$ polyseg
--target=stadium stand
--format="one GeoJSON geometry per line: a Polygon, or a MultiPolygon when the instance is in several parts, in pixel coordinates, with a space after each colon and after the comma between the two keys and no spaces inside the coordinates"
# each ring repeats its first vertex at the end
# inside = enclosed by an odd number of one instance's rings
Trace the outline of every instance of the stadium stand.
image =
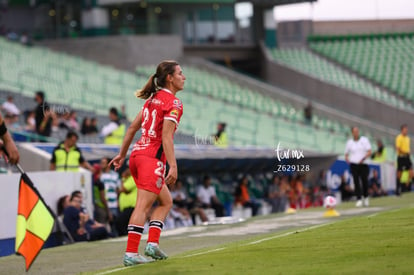
{"type": "Polygon", "coordinates": [[[400,98],[394,94],[374,85],[370,82],[363,79],[354,73],[351,73],[332,63],[318,56],[305,48],[289,48],[281,49],[273,48],[271,51],[273,57],[276,61],[300,71],[318,78],[322,80],[351,90],[376,100],[389,104],[394,107],[411,111],[414,110],[412,104],[400,98]]]}
{"type": "Polygon", "coordinates": [[[347,67],[360,75],[389,90],[394,92],[398,95],[414,101],[414,80],[412,76],[414,57],[412,53],[414,49],[414,33],[394,34],[362,35],[344,36],[318,36],[310,37],[309,42],[310,49],[322,55],[347,67]]]}
{"type": "MultiPolygon", "coordinates": [[[[276,147],[280,141],[283,146],[292,148],[300,144],[302,148],[342,154],[343,146],[349,133],[349,126],[314,114],[312,125],[305,125],[302,110],[263,95],[216,74],[190,66],[185,66],[185,72],[188,78],[185,91],[180,95],[185,105],[185,118],[180,126],[179,132],[184,137],[181,142],[189,142],[191,135],[196,143],[211,143],[211,136],[215,130],[215,126],[218,121],[225,121],[228,125],[228,134],[232,145],[250,145],[276,147]]],[[[39,47],[26,47],[0,38],[0,53],[2,60],[0,67],[1,88],[16,92],[31,98],[35,90],[44,90],[49,102],[67,105],[78,110],[96,113],[102,116],[106,115],[109,107],[125,105],[128,118],[132,119],[143,103],[134,97],[133,92],[147,81],[148,76],[153,73],[154,65],[137,67],[137,74],[118,70],[76,57],[39,47]]],[[[89,138],[86,142],[100,142],[89,138]]]]}

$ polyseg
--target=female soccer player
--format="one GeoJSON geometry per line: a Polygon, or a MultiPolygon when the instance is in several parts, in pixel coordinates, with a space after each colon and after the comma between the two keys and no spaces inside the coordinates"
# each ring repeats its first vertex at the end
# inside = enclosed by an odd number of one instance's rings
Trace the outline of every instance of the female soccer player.
{"type": "Polygon", "coordinates": [[[151,214],[149,225],[149,235],[144,254],[157,260],[169,257],[159,248],[159,240],[164,221],[172,205],[172,199],[168,187],[164,184],[174,184],[178,176],[177,167],[174,151],[173,136],[183,112],[182,102],[175,96],[178,91],[182,90],[186,79],[179,64],[175,61],[163,61],[157,67],[155,74],[151,76],[145,86],[135,94],[140,98],[146,99],[144,106],[128,129],[125,136],[119,153],[111,162],[117,170],[121,167],[125,159],[129,147],[136,132],[141,128],[142,134],[140,139],[134,144],[129,162],[130,170],[138,189],[136,206],[129,220],[127,246],[123,261],[125,266],[135,265],[145,263],[150,261],[138,253],[138,249],[145,222],[153,204],[158,198],[158,205],[151,214]],[[169,171],[165,178],[166,160],[169,165],[169,171]]]}

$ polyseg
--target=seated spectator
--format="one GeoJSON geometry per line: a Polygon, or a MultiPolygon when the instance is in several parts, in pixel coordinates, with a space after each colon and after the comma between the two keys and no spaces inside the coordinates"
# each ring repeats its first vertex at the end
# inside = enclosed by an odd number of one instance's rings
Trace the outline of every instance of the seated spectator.
{"type": "Polygon", "coordinates": [[[14,101],[13,96],[11,96],[11,95],[7,97],[7,101],[4,102],[1,106],[1,108],[0,108],[6,118],[9,117],[16,116],[18,117],[21,113],[18,107],[14,104],[13,99],[14,101]]]}
{"type": "Polygon", "coordinates": [[[202,208],[206,209],[207,208],[214,208],[216,217],[223,217],[224,215],[224,207],[217,197],[216,192],[214,186],[211,186],[211,179],[208,175],[203,178],[203,184],[198,188],[197,195],[197,199],[199,203],[200,203],[202,208]]]}
{"type": "Polygon", "coordinates": [[[34,111],[29,111],[26,116],[24,130],[31,133],[35,133],[36,132],[36,128],[35,113],[34,111]]]}
{"type": "MultiPolygon", "coordinates": [[[[173,201],[173,211],[179,213],[178,217],[180,221],[183,225],[188,226],[195,224],[195,215],[199,215],[201,221],[204,222],[209,221],[204,211],[201,207],[196,206],[191,199],[189,199],[186,193],[183,189],[181,180],[177,180],[175,184],[169,186],[171,194],[173,201]]],[[[171,214],[174,216],[174,213],[171,214]]]]}
{"type": "Polygon", "coordinates": [[[97,118],[93,117],[91,118],[91,122],[90,131],[88,131],[92,134],[97,134],[98,132],[98,125],[97,118]]]}
{"type": "Polygon", "coordinates": [[[20,43],[23,45],[27,46],[31,46],[32,44],[31,40],[27,33],[28,32],[23,32],[21,36],[20,37],[20,43]]]}
{"type": "Polygon", "coordinates": [[[57,215],[63,217],[64,209],[70,205],[70,196],[68,195],[64,195],[58,199],[57,206],[57,215]]]}
{"type": "Polygon", "coordinates": [[[69,114],[69,126],[71,130],[76,131],[80,131],[80,127],[77,119],[77,115],[76,111],[72,110],[69,114]]]}
{"type": "Polygon", "coordinates": [[[63,216],[63,222],[69,231],[72,237],[76,241],[93,241],[107,238],[110,236],[104,225],[97,222],[89,218],[89,214],[82,212],[82,201],[83,199],[81,191],[75,191],[71,194],[69,206],[64,209],[63,216]]]}
{"type": "Polygon", "coordinates": [[[279,176],[275,175],[273,178],[272,182],[268,187],[266,199],[266,201],[272,206],[271,213],[284,212],[287,201],[287,196],[282,194],[280,186],[281,182],[281,178],[279,176]]]}
{"type": "Polygon", "coordinates": [[[349,182],[350,181],[346,179],[345,172],[341,177],[341,183],[340,187],[341,195],[341,200],[343,201],[347,201],[351,200],[354,195],[354,191],[351,187],[349,182]]]}
{"type": "Polygon", "coordinates": [[[369,180],[368,189],[369,196],[373,197],[377,197],[386,195],[386,193],[383,189],[378,175],[378,171],[376,169],[372,169],[372,176],[369,180]]]}
{"type": "Polygon", "coordinates": [[[256,216],[261,205],[260,203],[256,201],[252,198],[250,196],[248,188],[248,178],[244,175],[239,182],[239,183],[235,191],[235,201],[236,205],[240,205],[244,207],[245,208],[251,208],[252,210],[252,216],[256,216]]]}
{"type": "Polygon", "coordinates": [[[302,176],[299,174],[295,176],[294,175],[290,183],[290,187],[291,186],[289,195],[290,207],[295,209],[304,208],[306,207],[306,191],[303,185],[303,181],[302,176]]]}
{"type": "Polygon", "coordinates": [[[80,129],[76,116],[76,112],[72,110],[73,111],[67,112],[65,112],[60,119],[58,124],[59,128],[61,128],[65,129],[69,131],[79,131],[80,129]]]}
{"type": "MultiPolygon", "coordinates": [[[[96,134],[98,131],[96,127],[97,126],[92,125],[92,119],[88,117],[85,117],[82,122],[81,129],[81,133],[84,135],[89,135],[96,134]]],[[[95,120],[96,122],[96,119],[95,120]]]]}

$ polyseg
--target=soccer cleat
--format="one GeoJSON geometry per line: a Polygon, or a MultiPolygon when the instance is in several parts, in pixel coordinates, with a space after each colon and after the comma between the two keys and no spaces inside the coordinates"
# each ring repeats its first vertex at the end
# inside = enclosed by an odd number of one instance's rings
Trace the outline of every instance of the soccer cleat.
{"type": "Polygon", "coordinates": [[[152,245],[148,243],[145,249],[145,255],[154,258],[152,259],[160,260],[167,259],[168,257],[168,255],[162,251],[159,247],[159,246],[152,245]]]}
{"type": "Polygon", "coordinates": [[[362,200],[358,200],[356,203],[356,207],[362,207],[363,203],[362,204],[362,200]]]}
{"type": "Polygon", "coordinates": [[[369,205],[369,198],[368,197],[364,199],[363,203],[365,207],[368,207],[369,205]]]}
{"type": "Polygon", "coordinates": [[[132,257],[125,255],[124,254],[123,262],[124,266],[130,266],[142,264],[149,263],[153,261],[154,260],[147,259],[144,257],[138,254],[137,256],[132,256],[132,257]]]}

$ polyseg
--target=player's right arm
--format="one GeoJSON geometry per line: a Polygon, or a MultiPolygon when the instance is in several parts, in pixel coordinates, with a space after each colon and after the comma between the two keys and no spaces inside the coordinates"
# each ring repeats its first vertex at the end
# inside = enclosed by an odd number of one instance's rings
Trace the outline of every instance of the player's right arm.
{"type": "Polygon", "coordinates": [[[115,168],[115,170],[119,169],[122,165],[124,161],[130,145],[137,131],[141,128],[142,120],[142,111],[140,111],[136,117],[127,130],[122,143],[120,151],[117,156],[114,157],[109,164],[110,166],[113,164],[115,168]]]}

